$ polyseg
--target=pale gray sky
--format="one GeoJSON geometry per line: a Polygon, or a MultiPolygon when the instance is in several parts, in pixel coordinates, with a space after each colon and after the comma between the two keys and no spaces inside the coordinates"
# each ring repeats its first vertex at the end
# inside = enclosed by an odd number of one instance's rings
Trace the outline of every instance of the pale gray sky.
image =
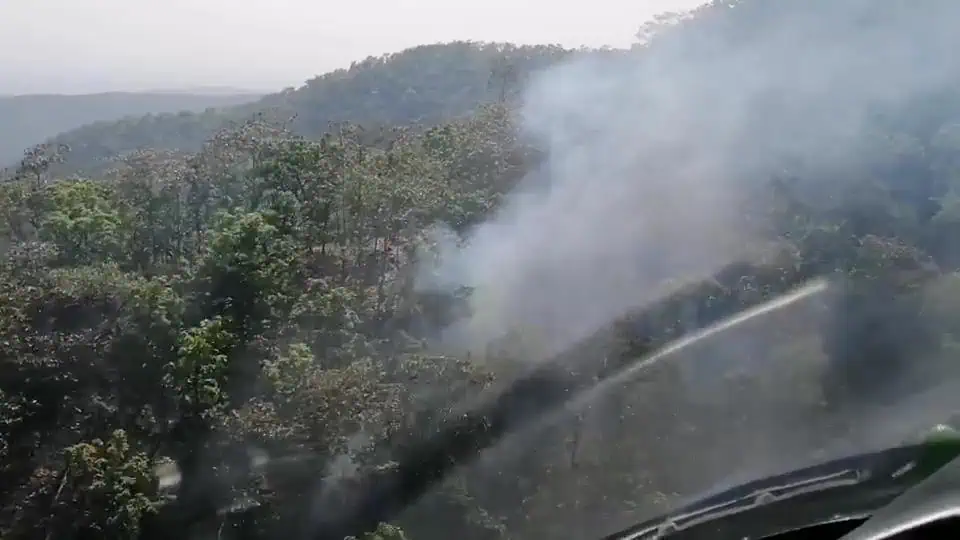
{"type": "Polygon", "coordinates": [[[689,8],[704,2],[695,0],[153,0],[0,0],[0,93],[55,92],[82,92],[210,85],[224,85],[271,90],[298,85],[306,79],[367,56],[398,51],[414,45],[461,39],[617,47],[630,45],[641,23],[658,13],[689,8]]]}

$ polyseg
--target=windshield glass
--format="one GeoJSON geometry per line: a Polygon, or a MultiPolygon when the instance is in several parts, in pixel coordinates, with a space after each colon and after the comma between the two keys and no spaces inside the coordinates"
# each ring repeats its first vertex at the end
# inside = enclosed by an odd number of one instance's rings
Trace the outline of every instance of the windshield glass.
{"type": "Polygon", "coordinates": [[[380,540],[527,540],[595,537],[741,482],[899,443],[952,418],[960,395],[960,0],[662,0],[643,2],[480,2],[415,9],[413,1],[290,2],[279,10],[262,2],[168,2],[60,2],[58,9],[26,10],[53,2],[0,1],[0,88],[41,72],[65,94],[0,97],[0,539],[339,539],[383,520],[380,540]],[[132,69],[187,83],[168,67],[189,62],[197,74],[270,72],[289,60],[310,63],[292,88],[212,96],[190,91],[73,95],[66,67],[133,76],[132,69]],[[539,368],[535,377],[483,420],[462,413],[539,368]],[[600,20],[628,29],[617,47],[579,47],[600,20]],[[393,50],[384,39],[413,46],[427,29],[452,40],[514,37],[518,42],[454,41],[393,50]],[[468,455],[481,457],[438,485],[406,489],[468,455]],[[400,473],[424,440],[434,442],[431,464],[404,478],[400,473]],[[684,2],[692,10],[654,18],[641,10],[684,2]],[[575,400],[552,416],[541,409],[563,395],[575,400]],[[160,64],[134,42],[178,56],[160,64]],[[551,26],[568,7],[567,18],[582,34],[551,26]],[[431,492],[401,517],[395,511],[426,490],[431,492]],[[93,57],[110,51],[117,61],[90,67],[93,57]],[[498,443],[481,453],[470,436],[498,443]],[[466,415],[470,429],[448,429],[466,415]],[[491,24],[488,34],[461,24],[491,24]],[[498,440],[505,425],[521,432],[498,440]]]}
{"type": "Polygon", "coordinates": [[[665,350],[635,360],[634,366],[539,425],[501,443],[410,510],[402,521],[413,527],[457,486],[468,489],[475,503],[525,538],[555,537],[594,538],[660,514],[711,493],[743,483],[838,458],[914,442],[935,425],[949,422],[960,409],[960,364],[955,360],[959,350],[948,333],[934,343],[913,343],[901,350],[899,361],[851,354],[835,332],[846,333],[864,352],[885,339],[884,333],[909,324],[907,309],[918,309],[926,323],[942,332],[960,321],[944,309],[960,292],[960,277],[947,276],[925,283],[898,313],[859,312],[852,293],[838,293],[839,285],[817,281],[713,327],[669,344],[665,350]],[[857,324],[869,326],[869,332],[855,335],[857,324]]]}

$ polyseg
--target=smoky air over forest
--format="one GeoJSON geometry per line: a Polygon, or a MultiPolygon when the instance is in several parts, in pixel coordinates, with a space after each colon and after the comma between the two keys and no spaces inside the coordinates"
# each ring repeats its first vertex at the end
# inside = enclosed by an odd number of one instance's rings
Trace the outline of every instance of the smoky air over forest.
{"type": "MultiPolygon", "coordinates": [[[[670,284],[699,279],[744,255],[743,248],[765,230],[761,217],[750,211],[758,181],[790,165],[831,183],[848,170],[872,165],[884,157],[863,152],[864,123],[877,111],[895,112],[948,88],[957,73],[957,61],[951,53],[960,42],[952,23],[960,13],[960,5],[951,2],[897,3],[898,9],[875,10],[867,0],[806,2],[758,2],[718,9],[661,30],[648,45],[629,52],[579,57],[537,75],[526,90],[520,115],[526,134],[549,152],[545,163],[518,189],[494,218],[471,231],[463,243],[440,231],[441,264],[422,280],[422,287],[472,286],[472,317],[448,331],[448,341],[478,348],[514,329],[534,334],[541,355],[556,354],[615,318],[664,294],[670,284]]],[[[811,180],[805,191],[816,195],[816,185],[811,180]]]]}
{"type": "MultiPolygon", "coordinates": [[[[833,197],[872,171],[888,170],[896,158],[876,149],[875,127],[889,121],[925,122],[923,105],[951,91],[960,74],[954,51],[960,44],[953,22],[960,20],[960,4],[953,2],[887,2],[883,11],[867,0],[803,2],[720,2],[657,32],[647,44],[629,51],[577,57],[537,74],[525,89],[519,116],[525,137],[547,153],[541,167],[523,180],[496,215],[461,237],[440,227],[435,231],[440,263],[421,272],[421,288],[437,290],[471,289],[469,316],[444,330],[443,342],[477,352],[510,334],[521,334],[528,361],[558,356],[605,326],[735,262],[760,256],[751,249],[775,238],[777,226],[764,211],[764,190],[772,178],[802,179],[792,185],[799,202],[828,211],[837,203],[833,197]]],[[[855,440],[831,440],[826,417],[801,417],[810,407],[796,398],[807,391],[795,376],[811,367],[765,357],[778,325],[800,327],[820,315],[807,304],[758,326],[732,331],[700,347],[695,359],[678,360],[687,378],[689,393],[652,398],[660,429],[641,419],[650,455],[662,456],[667,483],[695,492],[807,463],[816,456],[890,444],[954,402],[928,391],[944,376],[927,374],[916,397],[888,392],[897,408],[868,406],[842,413],[855,440]],[[740,395],[720,373],[750,371],[776,388],[762,396],[740,395]],[[705,431],[721,424],[707,457],[673,434],[681,422],[705,431]],[[659,416],[696,402],[708,405],[709,414],[687,413],[671,423],[659,416]]],[[[574,439],[580,429],[608,430],[622,414],[612,393],[649,392],[651,387],[631,383],[612,390],[561,429],[574,439]]],[[[569,519],[588,535],[596,515],[569,519]]],[[[892,183],[909,193],[912,179],[906,175],[892,183]]],[[[527,450],[547,453],[545,446],[530,437],[527,450]]],[[[610,452],[617,439],[598,438],[610,452]]],[[[817,293],[821,307],[836,297],[817,293]]]]}

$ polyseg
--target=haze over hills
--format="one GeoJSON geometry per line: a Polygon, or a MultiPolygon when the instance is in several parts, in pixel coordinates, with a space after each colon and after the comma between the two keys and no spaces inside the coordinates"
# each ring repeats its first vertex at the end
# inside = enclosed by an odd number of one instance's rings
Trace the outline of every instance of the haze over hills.
{"type": "Polygon", "coordinates": [[[241,95],[249,95],[252,99],[256,99],[265,94],[270,93],[268,90],[259,90],[227,86],[189,86],[185,87],[161,88],[154,88],[143,91],[142,93],[167,94],[184,95],[209,95],[218,96],[241,95]]]}
{"type": "MultiPolygon", "coordinates": [[[[67,164],[68,168],[89,171],[108,158],[141,148],[195,150],[218,129],[235,122],[248,120],[256,114],[266,111],[281,121],[296,117],[291,129],[306,136],[316,136],[326,131],[331,122],[350,122],[368,126],[391,126],[418,123],[429,124],[467,114],[481,104],[515,96],[527,74],[553,64],[573,53],[570,49],[552,45],[523,46],[463,41],[422,46],[355,62],[349,67],[315,77],[298,88],[289,88],[248,103],[240,97],[225,97],[223,105],[231,105],[228,100],[235,99],[235,104],[219,110],[204,110],[204,99],[193,97],[199,104],[189,113],[144,114],[82,126],[56,136],[50,142],[66,144],[72,148],[67,164]]],[[[40,144],[46,137],[40,136],[31,142],[40,144]]]]}
{"type": "Polygon", "coordinates": [[[87,92],[83,91],[71,92],[0,92],[0,98],[7,98],[37,96],[73,96],[112,95],[117,94],[128,95],[132,94],[193,95],[210,95],[217,96],[248,95],[255,99],[270,92],[270,90],[226,86],[206,85],[197,86],[171,87],[162,87],[142,89],[133,89],[87,92]]]}
{"type": "Polygon", "coordinates": [[[182,111],[199,112],[209,108],[221,108],[255,101],[260,95],[249,91],[209,88],[196,91],[117,92],[77,95],[38,94],[28,95],[0,96],[0,163],[7,164],[17,161],[26,148],[56,135],[91,123],[116,121],[126,117],[139,118],[146,114],[177,113],[182,111]]]}

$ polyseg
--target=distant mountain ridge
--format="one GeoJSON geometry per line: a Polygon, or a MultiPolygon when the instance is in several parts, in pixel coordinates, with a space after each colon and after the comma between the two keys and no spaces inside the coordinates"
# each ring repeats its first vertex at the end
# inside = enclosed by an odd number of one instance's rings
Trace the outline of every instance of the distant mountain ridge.
{"type": "Polygon", "coordinates": [[[141,117],[148,114],[191,112],[201,112],[209,108],[222,108],[255,101],[261,94],[246,92],[230,93],[142,92],[106,92],[100,93],[73,95],[49,94],[36,94],[0,96],[0,164],[8,165],[18,160],[26,148],[64,132],[97,122],[113,122],[130,117],[141,117]]]}
{"type": "MultiPolygon", "coordinates": [[[[257,101],[239,99],[240,103],[207,110],[202,106],[183,113],[170,112],[126,116],[122,119],[92,123],[57,135],[35,138],[32,143],[49,142],[68,145],[72,148],[64,169],[93,173],[112,157],[143,148],[162,150],[195,150],[220,128],[250,119],[263,111],[280,120],[295,119],[290,127],[308,138],[326,132],[331,122],[352,122],[368,127],[434,123],[469,113],[479,105],[516,95],[526,76],[578,52],[554,45],[519,46],[510,44],[459,41],[450,43],[419,46],[399,52],[354,62],[349,68],[341,69],[313,78],[298,88],[291,87],[262,97],[257,101]]],[[[167,94],[166,99],[173,99],[176,94],[167,94]]]]}
{"type": "Polygon", "coordinates": [[[145,90],[137,93],[161,94],[184,95],[184,94],[203,95],[230,96],[235,95],[249,95],[258,98],[266,94],[270,93],[270,91],[227,86],[192,86],[180,88],[158,88],[145,90]]]}
{"type": "Polygon", "coordinates": [[[200,86],[196,87],[174,88],[161,88],[142,90],[117,90],[93,92],[72,93],[60,92],[10,93],[0,93],[0,99],[32,100],[36,99],[89,98],[113,96],[141,96],[145,97],[168,96],[219,96],[236,97],[245,96],[251,99],[257,99],[271,92],[240,88],[209,86],[200,86]]]}

